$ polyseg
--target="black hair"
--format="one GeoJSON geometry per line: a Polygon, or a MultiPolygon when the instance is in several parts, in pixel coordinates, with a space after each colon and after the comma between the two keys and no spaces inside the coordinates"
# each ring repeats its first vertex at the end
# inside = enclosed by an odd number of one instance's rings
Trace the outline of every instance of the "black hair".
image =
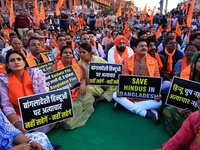
{"type": "MultiPolygon", "coordinates": [[[[16,54],[20,55],[25,63],[25,68],[29,67],[29,66],[27,62],[25,57],[24,56],[21,52],[14,50],[9,51],[6,55],[6,63],[8,64],[9,63],[9,59],[10,55],[15,54],[16,54]]],[[[8,74],[12,72],[12,70],[8,68],[7,73],[8,74]]]]}
{"type": "Polygon", "coordinates": [[[140,30],[137,35],[138,35],[138,39],[139,38],[147,33],[145,32],[147,31],[141,30],[140,30]]]}
{"type": "Polygon", "coordinates": [[[152,42],[156,44],[156,38],[153,36],[149,36],[147,39],[147,44],[148,48],[151,42],[152,42]]]}
{"type": "Polygon", "coordinates": [[[87,31],[87,34],[91,34],[95,35],[93,31],[89,31],[88,33],[87,31]]]}
{"type": "Polygon", "coordinates": [[[194,40],[199,36],[200,36],[200,33],[194,33],[196,34],[192,34],[190,37],[190,39],[189,43],[194,40]]]}
{"type": "Polygon", "coordinates": [[[164,42],[165,45],[169,43],[171,40],[176,40],[173,38],[167,38],[164,42]]]}
{"type": "Polygon", "coordinates": [[[87,33],[83,33],[80,37],[81,40],[84,35],[89,35],[87,33]]]}
{"type": "Polygon", "coordinates": [[[71,46],[68,45],[63,47],[62,48],[60,51],[60,56],[61,58],[63,51],[64,53],[64,50],[68,48],[69,49],[73,52],[72,53],[74,58],[74,55],[73,50],[71,46]]]}
{"type": "Polygon", "coordinates": [[[30,39],[29,37],[28,44],[30,47],[30,41],[33,40],[38,40],[40,43],[40,40],[36,37],[31,37],[30,39]]]}
{"type": "Polygon", "coordinates": [[[13,32],[9,34],[9,37],[14,36],[15,36],[17,35],[13,32]]]}
{"type": "Polygon", "coordinates": [[[65,35],[58,34],[56,38],[56,40],[57,42],[60,37],[65,37],[65,35]]]}
{"type": "Polygon", "coordinates": [[[80,43],[79,49],[82,48],[86,50],[87,52],[92,53],[92,48],[90,44],[86,43],[82,43],[81,45],[80,43]]]}
{"type": "Polygon", "coordinates": [[[146,42],[147,44],[147,40],[143,38],[140,38],[136,39],[133,45],[135,47],[137,47],[140,42],[146,42]]]}

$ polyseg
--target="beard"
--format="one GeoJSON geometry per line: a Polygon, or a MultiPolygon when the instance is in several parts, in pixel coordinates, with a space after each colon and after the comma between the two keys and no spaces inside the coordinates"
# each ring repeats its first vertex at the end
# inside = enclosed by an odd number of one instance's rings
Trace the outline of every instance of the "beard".
{"type": "Polygon", "coordinates": [[[152,49],[147,51],[149,52],[147,53],[151,53],[151,54],[156,52],[156,49],[152,49]]]}
{"type": "Polygon", "coordinates": [[[126,48],[127,47],[122,46],[121,47],[117,47],[117,50],[121,52],[124,52],[126,48]]]}
{"type": "Polygon", "coordinates": [[[72,44],[72,42],[66,42],[66,45],[71,46],[72,44]]]}

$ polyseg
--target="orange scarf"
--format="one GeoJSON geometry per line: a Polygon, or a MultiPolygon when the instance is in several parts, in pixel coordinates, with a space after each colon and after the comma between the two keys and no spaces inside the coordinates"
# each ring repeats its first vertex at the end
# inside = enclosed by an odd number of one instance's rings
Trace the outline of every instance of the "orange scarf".
{"type": "Polygon", "coordinates": [[[155,57],[158,63],[159,69],[160,70],[162,70],[163,66],[163,64],[158,53],[155,53],[155,57]]]}
{"type": "Polygon", "coordinates": [[[120,57],[118,51],[116,50],[116,46],[114,50],[114,55],[115,63],[118,64],[122,64],[123,60],[127,60],[128,58],[128,49],[127,46],[124,52],[123,51],[121,58],[122,58],[122,62],[119,58],[120,57]]]}
{"type": "MultiPolygon", "coordinates": [[[[26,58],[26,60],[30,68],[31,67],[38,65],[37,64],[34,58],[34,57],[31,52],[30,52],[26,58]]],[[[41,53],[40,54],[40,55],[42,58],[44,62],[48,62],[49,60],[46,55],[45,55],[41,53]]]]}
{"type": "Polygon", "coordinates": [[[53,37],[54,39],[51,45],[53,46],[51,47],[57,47],[56,38],[57,36],[54,35],[53,37]]]}
{"type": "Polygon", "coordinates": [[[15,110],[18,115],[20,115],[19,107],[18,102],[18,98],[21,97],[32,95],[34,94],[34,92],[32,82],[28,71],[26,70],[24,70],[23,78],[22,82],[16,77],[14,73],[10,73],[8,76],[8,89],[9,99],[14,106],[15,110]]]}
{"type": "Polygon", "coordinates": [[[97,50],[97,45],[95,40],[94,42],[94,46],[97,50]]]}
{"type": "Polygon", "coordinates": [[[60,56],[60,51],[58,47],[56,47],[57,54],[55,59],[56,61],[56,62],[60,60],[61,59],[60,56]]]}
{"type": "MultiPolygon", "coordinates": [[[[145,58],[146,56],[146,61],[147,65],[146,63],[148,69],[149,75],[149,76],[154,77],[156,66],[155,67],[155,62],[151,55],[147,54],[146,54],[145,58]]],[[[130,61],[130,63],[128,63],[128,68],[128,69],[131,73],[131,75],[134,75],[134,69],[135,65],[134,67],[134,61],[136,54],[135,54],[130,57],[128,62],[130,61]]]]}
{"type": "Polygon", "coordinates": [[[2,63],[0,63],[0,73],[6,74],[5,65],[2,63]]]}
{"type": "Polygon", "coordinates": [[[186,79],[189,80],[190,78],[190,72],[191,70],[190,65],[188,66],[183,70],[182,70],[180,74],[180,78],[186,79]]]}
{"type": "Polygon", "coordinates": [[[95,24],[96,26],[100,25],[100,18],[97,18],[95,24]]]}
{"type": "MultiPolygon", "coordinates": [[[[72,60],[72,66],[80,82],[81,76],[81,70],[78,63],[73,59],[72,60]]],[[[76,90],[71,90],[71,94],[73,102],[77,97],[79,92],[79,90],[78,89],[74,89],[76,90]]],[[[59,70],[65,68],[65,67],[62,62],[61,60],[58,60],[56,64],[56,70],[59,70]]]]}
{"type": "Polygon", "coordinates": [[[187,58],[185,57],[183,57],[182,60],[181,70],[183,70],[188,66],[187,62],[187,58]]]}
{"type": "Polygon", "coordinates": [[[25,52],[21,49],[20,51],[26,59],[26,57],[27,57],[25,52]]]}
{"type": "Polygon", "coordinates": [[[176,51],[175,49],[172,53],[169,53],[165,48],[165,52],[168,56],[167,64],[166,73],[169,74],[173,71],[173,58],[172,58],[174,55],[176,51]]]}
{"type": "Polygon", "coordinates": [[[109,42],[114,42],[112,37],[108,38],[106,45],[107,46],[111,43],[109,42]]]}

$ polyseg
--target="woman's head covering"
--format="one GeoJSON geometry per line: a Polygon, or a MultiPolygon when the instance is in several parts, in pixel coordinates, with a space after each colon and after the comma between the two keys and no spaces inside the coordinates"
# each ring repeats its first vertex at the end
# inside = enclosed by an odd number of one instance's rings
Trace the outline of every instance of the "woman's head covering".
{"type": "Polygon", "coordinates": [[[195,67],[196,65],[197,60],[200,58],[200,51],[197,51],[193,56],[191,60],[190,69],[191,69],[190,76],[190,80],[191,80],[195,79],[193,77],[196,71],[195,67]]]}

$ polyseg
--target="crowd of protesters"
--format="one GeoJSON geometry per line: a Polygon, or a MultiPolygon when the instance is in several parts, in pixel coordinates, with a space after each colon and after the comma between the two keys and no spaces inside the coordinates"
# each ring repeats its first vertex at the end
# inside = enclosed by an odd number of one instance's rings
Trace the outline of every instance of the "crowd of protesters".
{"type": "MultiPolygon", "coordinates": [[[[101,13],[95,14],[91,7],[89,14],[83,13],[68,13],[62,9],[59,15],[55,14],[46,14],[44,21],[36,21],[34,13],[31,13],[24,9],[20,9],[15,15],[15,22],[11,27],[8,21],[1,14],[0,51],[0,73],[1,99],[0,101],[2,112],[1,122],[9,122],[16,134],[28,133],[22,127],[19,106],[17,103],[17,98],[49,91],[46,86],[44,73],[36,68],[26,68],[41,64],[50,61],[56,62],[48,72],[52,72],[69,66],[73,67],[80,81],[80,85],[79,89],[71,91],[75,113],[73,119],[62,121],[61,125],[65,130],[70,130],[84,125],[95,110],[96,105],[101,101],[115,101],[114,110],[124,108],[139,116],[149,118],[158,123],[159,121],[159,114],[162,115],[166,128],[169,133],[173,137],[163,145],[163,149],[179,149],[183,148],[198,149],[200,144],[200,129],[199,112],[191,113],[188,108],[182,109],[178,109],[174,107],[164,105],[173,77],[178,76],[185,79],[199,82],[200,74],[200,20],[194,14],[190,25],[188,25],[188,19],[189,13],[179,7],[169,12],[164,15],[157,13],[151,18],[150,14],[143,13],[130,16],[129,12],[125,12],[119,16],[113,11],[106,15],[101,13]],[[88,70],[90,61],[104,63],[123,64],[123,74],[156,77],[162,77],[163,81],[161,87],[161,95],[153,99],[146,100],[140,99],[129,99],[121,96],[116,87],[110,86],[105,87],[90,85],[88,70]],[[158,108],[162,108],[159,113],[157,112],[158,108]],[[46,51],[50,52],[46,56],[46,51]]],[[[51,147],[50,143],[35,143],[31,139],[23,137],[24,140],[19,142],[14,139],[5,146],[5,149],[11,148],[14,150],[13,142],[29,148],[43,149],[42,145],[51,147]]],[[[52,129],[55,125],[45,126],[37,131],[45,133],[52,129]]],[[[1,136],[0,141],[4,141],[4,136],[1,136]]],[[[10,136],[8,132],[5,137],[10,136]]],[[[44,137],[48,142],[48,138],[44,137]]],[[[200,101],[197,101],[198,106],[200,101]]]]}

